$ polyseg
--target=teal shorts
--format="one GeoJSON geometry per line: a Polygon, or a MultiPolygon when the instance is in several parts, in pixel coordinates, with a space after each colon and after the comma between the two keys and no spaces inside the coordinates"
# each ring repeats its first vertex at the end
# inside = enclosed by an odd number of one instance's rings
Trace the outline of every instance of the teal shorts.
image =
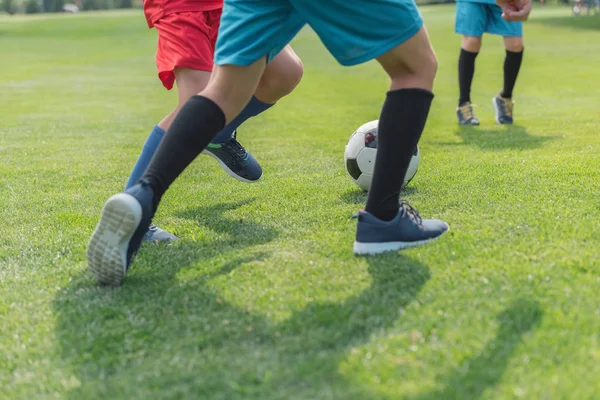
{"type": "Polygon", "coordinates": [[[413,0],[225,0],[215,51],[215,65],[231,64],[244,66],[249,65],[266,56],[270,59],[283,49],[306,24],[312,28],[332,55],[343,65],[356,65],[376,58],[401,44],[415,35],[423,26],[423,19],[413,0]]]}
{"type": "Polygon", "coordinates": [[[456,33],[468,36],[481,37],[484,33],[488,33],[498,35],[505,37],[523,37],[523,26],[522,22],[507,22],[502,17],[502,9],[495,4],[479,2],[461,1],[456,2],[456,12],[455,29],[456,33]]]}

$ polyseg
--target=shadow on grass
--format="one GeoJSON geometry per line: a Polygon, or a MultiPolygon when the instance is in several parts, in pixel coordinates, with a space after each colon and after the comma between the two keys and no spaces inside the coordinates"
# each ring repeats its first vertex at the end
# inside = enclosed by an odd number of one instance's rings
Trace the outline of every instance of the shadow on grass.
{"type": "MultiPolygon", "coordinates": [[[[341,195],[340,198],[344,203],[354,205],[360,206],[364,206],[366,203],[368,195],[368,192],[365,192],[359,189],[354,189],[346,192],[341,195]]],[[[401,192],[401,196],[407,196],[418,192],[418,188],[409,184],[407,187],[403,188],[401,192]]]]}
{"type": "MultiPolygon", "coordinates": [[[[218,257],[224,252],[242,252],[249,248],[270,242],[278,236],[278,232],[274,228],[247,220],[229,218],[223,214],[253,202],[253,198],[231,203],[221,203],[211,206],[194,208],[175,214],[179,217],[192,220],[211,231],[204,240],[196,242],[177,241],[170,245],[151,246],[146,244],[134,261],[132,275],[128,276],[125,285],[135,284],[137,280],[154,280],[159,278],[154,275],[168,273],[171,278],[181,269],[198,262],[218,257]]],[[[164,275],[161,279],[168,279],[164,275]]]]}
{"type": "Polygon", "coordinates": [[[538,303],[529,299],[518,299],[512,303],[497,316],[498,331],[494,339],[488,342],[479,354],[463,362],[457,369],[446,376],[439,379],[440,389],[415,398],[414,400],[465,399],[479,399],[486,390],[495,387],[501,379],[511,359],[512,355],[522,341],[524,335],[537,327],[542,317],[542,312],[538,303]]]}
{"type": "Polygon", "coordinates": [[[437,389],[414,396],[393,396],[373,394],[372,392],[365,392],[360,396],[361,400],[395,400],[399,399],[412,400],[475,400],[481,398],[487,390],[493,390],[500,381],[515,351],[523,340],[523,336],[536,328],[542,319],[543,313],[537,302],[530,299],[521,298],[514,301],[497,316],[498,329],[495,337],[487,343],[479,353],[465,360],[454,370],[445,375],[437,377],[437,389]]]}
{"type": "MultiPolygon", "coordinates": [[[[81,275],[74,278],[70,286],[56,297],[54,307],[57,315],[56,336],[60,343],[62,357],[70,365],[79,384],[69,391],[69,398],[200,398],[213,400],[253,399],[316,398],[337,388],[344,390],[347,384],[338,374],[338,364],[346,357],[349,348],[366,343],[372,334],[393,325],[400,316],[401,309],[412,301],[430,277],[428,267],[402,255],[386,255],[367,259],[368,271],[373,281],[366,290],[344,301],[311,303],[279,323],[238,304],[231,304],[219,298],[219,292],[210,285],[212,279],[248,263],[256,263],[269,257],[268,253],[255,253],[238,256],[232,261],[217,266],[206,275],[180,283],[173,277],[179,266],[158,269],[151,280],[143,284],[129,281],[120,289],[97,288],[81,275]]],[[[177,252],[189,250],[187,244],[178,248],[177,252]]],[[[169,258],[175,249],[163,249],[169,258]]]]}
{"type": "Polygon", "coordinates": [[[192,208],[176,214],[177,217],[184,218],[195,222],[199,225],[207,227],[219,237],[226,236],[228,239],[210,246],[209,254],[220,253],[224,250],[243,248],[269,242],[276,238],[278,234],[273,228],[241,218],[230,218],[225,215],[228,211],[235,210],[252,203],[255,199],[248,199],[232,203],[223,203],[207,207],[200,207],[192,208]]]}
{"type": "Polygon", "coordinates": [[[533,136],[529,135],[524,127],[517,125],[506,125],[491,129],[486,129],[479,127],[460,126],[455,133],[462,138],[464,144],[477,146],[483,150],[495,151],[504,150],[527,150],[541,147],[544,143],[555,138],[550,136],[533,136]]]}
{"type": "Polygon", "coordinates": [[[559,27],[566,28],[586,30],[600,30],[600,14],[592,15],[585,15],[586,10],[583,10],[584,15],[576,17],[572,15],[568,16],[541,18],[534,18],[528,23],[546,25],[555,28],[559,27]]]}
{"type": "MultiPolygon", "coordinates": [[[[87,270],[75,276],[68,287],[55,298],[54,305],[57,316],[56,334],[61,344],[61,355],[72,364],[81,387],[69,393],[72,398],[97,398],[107,394],[118,397],[114,387],[99,384],[85,385],[88,380],[111,380],[125,373],[124,364],[144,359],[165,344],[186,340],[195,351],[227,339],[227,327],[206,332],[207,327],[220,326],[222,322],[219,315],[229,308],[218,299],[218,294],[203,284],[220,276],[229,274],[242,265],[259,263],[269,257],[270,253],[250,248],[271,241],[279,234],[273,228],[248,221],[232,220],[223,215],[226,211],[233,210],[251,202],[251,200],[238,203],[225,203],[183,212],[179,216],[197,220],[216,234],[218,239],[199,243],[180,241],[168,246],[156,246],[144,245],[133,266],[123,287],[115,288],[98,287],[91,282],[87,270]],[[203,271],[193,283],[182,286],[178,284],[177,273],[198,262],[214,259],[212,267],[203,271]],[[238,255],[225,260],[219,257],[224,250],[238,255]],[[226,231],[234,233],[238,236],[217,235],[226,231]],[[197,340],[195,335],[201,336],[204,340],[197,340]]],[[[130,385],[137,386],[133,377],[130,385]]]]}

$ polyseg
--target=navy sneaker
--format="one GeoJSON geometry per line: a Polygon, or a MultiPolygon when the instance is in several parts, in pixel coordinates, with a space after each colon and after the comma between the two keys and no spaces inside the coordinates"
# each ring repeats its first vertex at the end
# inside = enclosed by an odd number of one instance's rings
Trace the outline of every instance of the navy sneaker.
{"type": "Polygon", "coordinates": [[[493,105],[495,110],[495,119],[498,124],[513,124],[513,109],[514,103],[511,98],[505,98],[498,94],[492,100],[493,105]]]}
{"type": "Polygon", "coordinates": [[[417,211],[407,201],[401,201],[397,216],[391,221],[383,221],[363,210],[359,211],[358,218],[356,240],[354,244],[354,254],[359,255],[372,255],[407,248],[424,244],[437,238],[450,228],[444,221],[434,219],[422,220],[417,211]]]}
{"type": "Polygon", "coordinates": [[[236,139],[237,132],[236,131],[231,139],[221,144],[209,144],[203,153],[216,159],[220,165],[230,176],[243,182],[258,182],[262,177],[262,168],[255,158],[249,153],[245,149],[236,139]]]}
{"type": "Polygon", "coordinates": [[[120,286],[124,280],[126,272],[142,241],[148,230],[154,213],[153,193],[147,182],[143,181],[127,189],[124,193],[120,193],[109,198],[105,204],[99,221],[90,239],[86,253],[89,267],[98,283],[105,285],[120,286]]]}
{"type": "Polygon", "coordinates": [[[475,115],[473,109],[473,105],[469,102],[467,102],[458,107],[456,111],[460,126],[461,125],[468,125],[475,126],[480,125],[480,121],[475,115]]]}
{"type": "Polygon", "coordinates": [[[178,239],[178,237],[158,227],[153,223],[149,226],[148,230],[144,236],[143,241],[148,242],[153,244],[164,243],[169,243],[178,239]]]}

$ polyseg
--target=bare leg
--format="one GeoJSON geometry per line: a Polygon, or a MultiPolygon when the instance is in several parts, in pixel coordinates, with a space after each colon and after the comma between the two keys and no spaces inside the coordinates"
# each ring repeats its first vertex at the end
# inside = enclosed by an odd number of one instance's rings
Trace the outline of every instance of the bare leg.
{"type": "Polygon", "coordinates": [[[178,103],[175,109],[168,114],[164,119],[159,122],[158,126],[164,130],[167,131],[175,117],[181,108],[190,97],[202,91],[207,85],[210,78],[211,72],[207,71],[202,71],[179,67],[176,67],[174,71],[178,92],[178,103]]]}
{"type": "Polygon", "coordinates": [[[479,53],[481,49],[482,43],[482,38],[480,35],[479,37],[473,36],[463,36],[462,44],[461,48],[465,50],[472,53],[479,53]]]}
{"type": "Polygon", "coordinates": [[[300,81],[303,75],[303,66],[302,62],[289,45],[288,45],[267,65],[256,90],[255,97],[265,103],[273,104],[283,97],[291,93],[300,81]]]}
{"type": "Polygon", "coordinates": [[[399,194],[411,158],[423,130],[433,96],[431,92],[437,68],[436,58],[426,31],[423,27],[415,36],[377,59],[391,79],[391,85],[379,121],[378,148],[373,179],[367,203],[366,210],[380,219],[389,220],[394,218],[398,212],[399,194]]]}

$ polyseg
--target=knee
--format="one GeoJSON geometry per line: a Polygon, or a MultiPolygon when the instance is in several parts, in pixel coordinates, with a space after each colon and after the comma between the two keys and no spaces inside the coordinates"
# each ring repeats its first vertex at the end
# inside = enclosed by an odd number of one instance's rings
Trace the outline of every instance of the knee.
{"type": "Polygon", "coordinates": [[[518,53],[523,51],[524,47],[523,39],[520,37],[512,37],[508,38],[509,37],[505,38],[505,44],[506,50],[518,53]]]}
{"type": "Polygon", "coordinates": [[[417,53],[413,53],[413,58],[409,63],[401,61],[397,63],[395,68],[387,69],[392,81],[392,90],[400,88],[422,88],[428,90],[432,90],[438,67],[438,62],[435,53],[431,47],[429,47],[417,53]]]}
{"type": "Polygon", "coordinates": [[[427,47],[419,54],[418,59],[419,61],[415,63],[411,63],[406,70],[407,75],[410,75],[423,82],[427,82],[433,85],[438,68],[438,61],[435,53],[431,47],[427,47]]]}
{"type": "Polygon", "coordinates": [[[294,90],[301,80],[303,75],[303,63],[297,55],[293,54],[289,54],[283,62],[279,61],[272,69],[268,66],[259,83],[257,91],[274,100],[281,98],[289,94],[294,90]]]}
{"type": "Polygon", "coordinates": [[[410,74],[416,76],[419,80],[430,83],[432,87],[437,73],[438,67],[438,61],[435,53],[431,47],[424,50],[421,56],[421,60],[417,68],[413,68],[410,70],[410,74]]]}
{"type": "Polygon", "coordinates": [[[479,53],[481,49],[482,43],[482,37],[470,36],[464,36],[463,39],[462,44],[462,48],[467,51],[470,52],[475,53],[479,53]]]}

